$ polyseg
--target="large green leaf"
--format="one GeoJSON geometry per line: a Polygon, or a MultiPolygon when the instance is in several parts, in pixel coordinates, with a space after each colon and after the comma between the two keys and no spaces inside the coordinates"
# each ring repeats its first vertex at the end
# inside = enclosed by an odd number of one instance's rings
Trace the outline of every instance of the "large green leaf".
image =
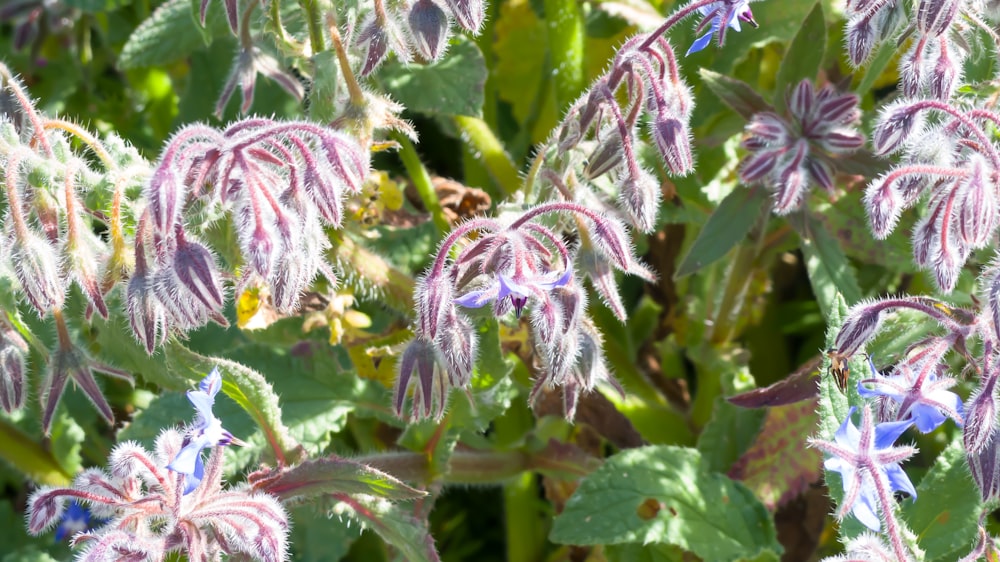
{"type": "Polygon", "coordinates": [[[477,45],[469,40],[463,40],[451,46],[444,58],[426,65],[404,64],[394,61],[385,64],[377,73],[377,79],[397,102],[402,103],[408,110],[422,113],[435,114],[481,116],[483,101],[483,88],[487,75],[485,61],[477,45]]]}
{"type": "Polygon", "coordinates": [[[808,213],[803,211],[789,216],[789,221],[799,234],[801,242],[800,246],[814,294],[825,318],[829,319],[838,294],[842,296],[848,305],[852,305],[860,301],[863,296],[853,268],[841,249],[837,239],[832,236],[822,223],[812,218],[808,213]]]}
{"type": "Polygon", "coordinates": [[[767,411],[763,409],[746,409],[730,403],[722,396],[716,397],[711,419],[699,436],[697,446],[706,469],[725,473],[754,442],[763,424],[767,411]]]}
{"type": "Polygon", "coordinates": [[[936,459],[932,468],[924,477],[917,488],[918,500],[904,503],[903,514],[905,520],[917,536],[920,547],[925,551],[927,560],[955,560],[966,554],[976,537],[979,515],[983,507],[978,490],[969,475],[966,463],[961,432],[957,432],[953,441],[936,459]]]}
{"type": "Polygon", "coordinates": [[[822,2],[817,2],[810,13],[806,16],[801,28],[792,41],[785,56],[782,60],[776,79],[775,90],[775,107],[783,108],[788,88],[794,88],[799,81],[804,79],[812,81],[816,76],[824,57],[827,32],[823,13],[822,2]]]}
{"type": "Polygon", "coordinates": [[[703,68],[699,70],[702,82],[728,106],[746,120],[750,120],[755,113],[767,111],[773,112],[774,108],[763,99],[752,86],[734,78],[720,74],[708,69],[703,68]]]}
{"type": "Polygon", "coordinates": [[[118,63],[119,68],[128,69],[160,65],[180,59],[205,46],[205,37],[217,37],[230,32],[221,13],[221,8],[213,2],[210,6],[204,30],[196,19],[192,9],[191,0],[169,0],[154,11],[152,15],[136,28],[123,47],[118,63]]]}
{"type": "Polygon", "coordinates": [[[292,560],[304,562],[337,562],[344,558],[354,541],[361,535],[362,527],[346,517],[330,517],[316,506],[312,505],[294,506],[289,511],[293,523],[289,542],[292,560]]]}
{"type": "Polygon", "coordinates": [[[343,494],[334,494],[333,498],[340,501],[333,509],[332,513],[346,515],[359,522],[366,528],[372,529],[389,544],[399,551],[403,559],[412,562],[436,562],[440,560],[437,553],[433,538],[430,534],[425,520],[420,520],[405,511],[406,504],[395,504],[383,499],[360,497],[356,498],[343,494]]]}
{"type": "Polygon", "coordinates": [[[738,187],[729,194],[709,218],[678,267],[675,278],[679,278],[692,274],[722,258],[734,247],[745,238],[753,225],[759,218],[762,207],[767,203],[767,191],[759,186],[748,188],[738,187]]]}
{"type": "Polygon", "coordinates": [[[706,473],[701,468],[701,457],[697,450],[670,446],[651,446],[624,451],[610,458],[604,465],[582,481],[578,489],[568,501],[562,514],[556,518],[550,539],[560,544],[581,544],[662,543],[680,546],[707,560],[729,560],[754,557],[766,550],[780,553],[783,549],[777,541],[774,524],[765,508],[745,486],[717,473],[706,473]]]}
{"type": "Polygon", "coordinates": [[[396,500],[421,498],[427,494],[414,489],[388,474],[352,460],[331,456],[306,461],[284,472],[276,479],[268,482],[265,490],[285,502],[295,499],[302,500],[335,493],[362,494],[396,500]]]}

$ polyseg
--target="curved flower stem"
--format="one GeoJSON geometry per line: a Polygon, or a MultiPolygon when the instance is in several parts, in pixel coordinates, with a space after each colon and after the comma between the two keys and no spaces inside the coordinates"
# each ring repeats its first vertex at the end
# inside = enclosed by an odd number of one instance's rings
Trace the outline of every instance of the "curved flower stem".
{"type": "Polygon", "coordinates": [[[919,100],[908,107],[915,111],[920,111],[929,109],[933,109],[949,115],[967,128],[970,132],[978,141],[995,168],[1000,168],[1000,154],[998,154],[989,138],[985,134],[974,122],[970,121],[968,115],[957,110],[957,109],[946,103],[934,100],[919,100]]]}
{"type": "Polygon", "coordinates": [[[0,62],[0,78],[4,82],[0,85],[9,89],[17,100],[22,110],[32,124],[33,130],[33,135],[44,152],[47,157],[53,157],[53,152],[52,147],[44,133],[44,126],[41,118],[36,111],[30,99],[27,94],[22,88],[19,81],[13,75],[7,66],[0,62]]]}
{"type": "Polygon", "coordinates": [[[449,231],[451,227],[435,191],[430,175],[420,159],[415,146],[411,140],[403,134],[398,132],[393,132],[392,137],[400,146],[399,155],[421,200],[431,215],[432,220],[437,228],[438,236],[442,236],[449,231]]]}
{"type": "Polygon", "coordinates": [[[698,0],[685,6],[672,14],[668,19],[649,35],[645,41],[639,47],[640,51],[648,48],[675,25],[700,8],[712,4],[719,0],[698,0]]]}
{"type": "Polygon", "coordinates": [[[68,133],[74,136],[89,147],[93,153],[97,156],[108,170],[114,170],[118,168],[117,164],[114,161],[97,138],[81,127],[71,122],[56,118],[51,119],[46,119],[43,126],[46,129],[57,129],[68,133]]]}

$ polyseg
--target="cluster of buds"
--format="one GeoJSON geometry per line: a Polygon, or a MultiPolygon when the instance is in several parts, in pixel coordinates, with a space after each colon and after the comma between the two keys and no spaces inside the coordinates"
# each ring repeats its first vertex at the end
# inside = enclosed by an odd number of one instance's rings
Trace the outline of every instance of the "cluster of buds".
{"type": "Polygon", "coordinates": [[[463,29],[474,34],[478,33],[485,19],[486,4],[481,0],[419,0],[387,3],[382,0],[375,0],[373,9],[360,24],[353,44],[364,50],[364,61],[359,75],[366,76],[375,70],[386,58],[389,52],[393,52],[401,62],[411,62],[414,52],[427,61],[437,60],[442,57],[448,45],[452,19],[463,29]]]}
{"type": "Polygon", "coordinates": [[[189,126],[177,133],[165,150],[144,191],[148,206],[139,222],[135,242],[135,270],[127,290],[128,311],[134,333],[150,354],[171,330],[190,330],[211,320],[224,324],[221,273],[212,252],[190,234],[185,211],[197,202],[201,210],[214,205],[230,210],[244,264],[236,286],[238,293],[249,286],[268,285],[275,308],[287,312],[295,308],[300,293],[319,271],[332,281],[336,279],[323,254],[329,243],[323,229],[324,224],[340,226],[345,192],[358,193],[369,169],[367,153],[349,137],[330,129],[305,122],[281,122],[258,118],[237,122],[221,132],[203,125],[189,126]]]}
{"type": "Polygon", "coordinates": [[[941,290],[949,293],[954,287],[961,270],[973,250],[986,247],[993,241],[1000,214],[1000,147],[989,131],[1000,122],[1000,113],[982,109],[961,109],[950,104],[934,100],[905,100],[887,106],[882,112],[873,135],[874,150],[881,155],[902,153],[901,163],[867,185],[865,204],[875,238],[883,239],[893,231],[903,211],[926,195],[928,210],[913,229],[912,242],[914,259],[917,264],[932,271],[941,290]]]}
{"type": "Polygon", "coordinates": [[[649,276],[633,255],[624,225],[578,204],[556,202],[539,205],[508,221],[488,218],[473,219],[457,227],[444,241],[429,272],[419,280],[415,293],[417,316],[414,338],[402,354],[395,401],[397,414],[402,415],[408,389],[413,388],[412,418],[442,417],[450,387],[466,388],[473,373],[478,343],[477,332],[468,311],[490,305],[494,316],[502,317],[513,311],[518,318],[528,306],[534,349],[540,360],[539,375],[531,395],[533,401],[541,390],[562,387],[566,417],[573,418],[579,394],[590,391],[602,380],[615,384],[604,362],[601,336],[586,314],[586,296],[575,268],[582,268],[606,302],[620,302],[611,269],[649,276]],[[542,218],[555,213],[569,215],[585,224],[585,233],[594,246],[589,259],[583,261],[542,218]],[[478,235],[449,259],[454,247],[474,234],[478,235]]]}
{"type": "Polygon", "coordinates": [[[59,523],[62,532],[69,512],[74,519],[81,519],[80,503],[84,506],[82,521],[72,539],[73,545],[84,547],[77,559],[85,561],[126,560],[162,560],[170,552],[186,553],[189,560],[217,560],[221,554],[232,555],[242,554],[256,560],[277,562],[286,559],[289,524],[285,510],[275,497],[245,487],[222,489],[223,446],[242,443],[225,430],[212,412],[213,400],[223,384],[219,369],[213,369],[188,396],[197,413],[196,420],[182,435],[174,430],[167,430],[158,435],[153,456],[135,442],[125,442],[115,447],[109,458],[110,470],[88,469],[79,474],[69,488],[42,487],[30,495],[27,512],[28,531],[37,536],[59,523]],[[206,464],[201,458],[202,450],[209,447],[213,450],[206,464]],[[103,520],[100,524],[89,516],[103,520]]]}
{"type": "MultiPolygon", "coordinates": [[[[52,318],[58,339],[56,347],[44,355],[47,371],[41,385],[42,429],[48,432],[67,383],[71,378],[108,422],[113,420],[112,410],[95,379],[95,371],[133,382],[130,374],[94,361],[74,340],[62,312],[71,287],[76,284],[86,299],[88,316],[96,312],[107,319],[109,311],[104,297],[128,270],[129,257],[125,249],[122,224],[122,203],[126,187],[135,185],[148,170],[137,153],[118,139],[110,138],[103,144],[71,123],[39,115],[19,82],[0,64],[0,74],[6,94],[18,105],[23,119],[17,123],[0,120],[0,162],[4,169],[0,184],[7,208],[0,238],[1,271],[10,271],[20,294],[41,318],[52,318]],[[74,153],[65,132],[69,132],[87,144],[106,168],[103,173],[94,170],[91,163],[74,153]],[[83,195],[96,189],[111,190],[112,209],[96,212],[85,207],[83,195]],[[97,222],[109,232],[110,244],[96,234],[97,222]]],[[[27,334],[19,333],[7,319],[14,319],[18,313],[12,309],[0,312],[0,380],[3,408],[10,411],[24,404],[27,334]]]]}
{"type": "Polygon", "coordinates": [[[803,200],[809,186],[815,183],[829,192],[834,190],[834,170],[837,157],[853,153],[864,145],[865,137],[856,130],[861,115],[856,95],[838,93],[832,85],[826,85],[817,91],[809,81],[803,80],[787,95],[788,120],[772,112],[756,113],[746,128],[746,136],[741,145],[751,153],[741,165],[740,178],[746,184],[761,183],[774,191],[773,212],[783,215],[797,209],[803,200]]]}
{"type": "Polygon", "coordinates": [[[909,16],[903,3],[890,0],[850,0],[847,5],[846,14],[848,18],[846,30],[848,56],[852,64],[859,67],[870,57],[876,46],[884,41],[910,39],[910,49],[900,58],[899,69],[903,93],[908,96],[926,95],[945,102],[953,95],[960,81],[963,65],[969,50],[967,39],[968,26],[960,15],[966,15],[973,21],[978,21],[978,3],[965,0],[915,0],[911,3],[909,16]]]}
{"type": "MultiPolygon", "coordinates": [[[[659,182],[654,175],[640,164],[637,152],[637,134],[642,116],[646,118],[650,135],[670,173],[683,176],[693,171],[693,158],[690,143],[690,118],[693,106],[690,90],[679,74],[675,52],[664,37],[656,35],[640,35],[627,41],[618,52],[608,73],[601,77],[568,111],[568,117],[557,130],[557,150],[569,171],[562,177],[550,176],[549,180],[563,193],[567,186],[591,186],[599,177],[608,176],[617,187],[619,207],[639,231],[652,232],[656,227],[656,219],[661,197],[659,182]],[[581,178],[573,171],[580,158],[575,155],[580,154],[585,162],[581,178]],[[620,103],[617,93],[624,86],[626,103],[620,103]]],[[[569,199],[568,192],[560,194],[569,199]]]]}

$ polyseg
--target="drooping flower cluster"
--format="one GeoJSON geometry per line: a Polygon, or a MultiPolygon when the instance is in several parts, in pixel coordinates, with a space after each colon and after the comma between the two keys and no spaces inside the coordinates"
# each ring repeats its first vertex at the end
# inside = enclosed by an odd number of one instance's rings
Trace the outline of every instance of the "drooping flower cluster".
{"type": "Polygon", "coordinates": [[[910,49],[900,58],[899,67],[902,91],[907,96],[928,96],[945,102],[951,97],[960,83],[963,65],[968,54],[969,22],[978,21],[981,3],[967,0],[915,0],[909,3],[909,10],[905,3],[888,0],[851,0],[847,5],[846,43],[849,59],[853,65],[860,66],[868,60],[878,45],[904,37],[910,37],[910,49]],[[968,19],[958,16],[965,13],[968,19]]]}
{"type": "Polygon", "coordinates": [[[990,130],[1000,122],[1000,114],[984,109],[963,109],[948,103],[931,100],[902,100],[883,109],[873,136],[874,150],[881,155],[902,153],[901,163],[867,185],[865,204],[875,238],[884,239],[894,230],[903,211],[925,198],[927,209],[913,230],[912,239],[914,260],[919,266],[930,270],[942,291],[949,292],[955,287],[960,271],[974,250],[987,247],[993,240],[1000,218],[1000,147],[990,130]],[[928,114],[935,119],[929,123],[928,114]]]}
{"type": "Polygon", "coordinates": [[[275,308],[287,312],[296,306],[299,294],[319,271],[332,280],[336,279],[322,254],[329,244],[322,225],[340,225],[345,192],[358,192],[368,173],[368,155],[352,139],[336,131],[306,122],[280,122],[267,119],[251,119],[236,123],[221,132],[202,125],[189,126],[179,132],[165,150],[144,192],[149,204],[138,228],[135,244],[136,267],[127,292],[129,314],[134,333],[150,353],[172,330],[189,330],[212,320],[224,324],[221,273],[212,252],[191,234],[189,223],[195,200],[202,208],[216,205],[230,210],[243,260],[237,292],[253,284],[269,286],[275,308]]]}
{"type": "Polygon", "coordinates": [[[557,131],[557,153],[549,164],[551,173],[545,178],[558,189],[560,197],[571,198],[569,187],[582,191],[584,187],[592,187],[589,193],[575,195],[578,202],[599,197],[601,189],[593,186],[595,180],[606,175],[617,188],[618,206],[639,231],[650,232],[655,231],[657,214],[662,196],[657,178],[639,163],[637,136],[641,118],[645,116],[649,134],[669,172],[676,175],[687,175],[694,169],[690,141],[690,118],[693,106],[690,90],[680,75],[674,50],[665,38],[654,34],[637,36],[627,41],[618,52],[608,73],[600,78],[568,111],[567,117],[557,131]],[[616,94],[623,85],[627,101],[622,104],[616,94]],[[575,170],[582,166],[582,178],[575,170]],[[556,169],[565,170],[557,174],[556,169]]]}
{"type": "Polygon", "coordinates": [[[282,561],[287,555],[288,517],[277,498],[242,486],[223,490],[222,485],[223,445],[242,443],[221,427],[221,423],[211,412],[212,403],[221,386],[221,374],[214,368],[188,396],[197,411],[197,419],[184,436],[173,430],[166,430],[157,438],[155,451],[152,455],[134,441],[116,445],[109,458],[109,470],[90,468],[79,474],[69,488],[42,487],[32,493],[28,503],[27,522],[29,532],[38,535],[58,524],[61,532],[73,532],[72,545],[84,547],[77,559],[82,561],[127,560],[161,560],[171,552],[185,553],[190,560],[215,560],[222,554],[232,555],[241,554],[261,561],[282,561]],[[201,460],[201,451],[209,446],[213,449],[207,464],[201,460]],[[72,517],[72,525],[68,523],[67,512],[72,517]]]}
{"type": "Polygon", "coordinates": [[[787,96],[788,119],[784,118],[773,112],[757,113],[747,125],[742,146],[751,153],[743,162],[740,171],[740,180],[746,184],[760,183],[774,191],[773,209],[776,214],[783,215],[799,208],[810,185],[818,185],[829,192],[834,190],[834,174],[837,158],[854,152],[865,144],[865,138],[857,129],[861,113],[856,95],[839,93],[829,83],[817,91],[810,81],[803,80],[787,96]]]}
{"type": "Polygon", "coordinates": [[[604,363],[600,335],[586,314],[586,296],[577,273],[577,266],[594,281],[595,290],[615,309],[621,307],[611,269],[647,276],[645,269],[634,259],[625,228],[615,221],[579,205],[568,203],[547,203],[530,209],[513,220],[478,218],[458,226],[443,243],[429,272],[419,280],[415,293],[417,316],[414,338],[402,354],[395,403],[397,414],[402,415],[408,390],[413,387],[413,418],[442,416],[450,387],[465,388],[470,382],[477,354],[478,340],[470,310],[490,305],[495,316],[502,317],[513,311],[518,318],[527,307],[535,349],[542,363],[532,396],[533,400],[541,389],[562,387],[566,417],[573,418],[578,396],[603,381],[614,383],[604,363]],[[542,218],[557,213],[573,216],[588,224],[586,231],[595,248],[586,263],[578,263],[578,256],[542,218]],[[453,260],[449,258],[454,247],[474,234],[478,236],[458,251],[453,260]]]}

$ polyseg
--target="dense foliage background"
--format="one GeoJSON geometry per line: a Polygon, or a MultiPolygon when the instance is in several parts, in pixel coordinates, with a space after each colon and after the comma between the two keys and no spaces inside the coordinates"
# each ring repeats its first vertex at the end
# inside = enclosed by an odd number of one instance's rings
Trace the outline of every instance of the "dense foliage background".
{"type": "MultiPolygon", "coordinates": [[[[808,439],[830,440],[852,406],[862,405],[855,382],[890,372],[943,330],[953,332],[932,364],[937,377],[956,376],[960,423],[993,372],[990,274],[978,281],[995,239],[995,219],[952,269],[913,259],[910,238],[929,210],[907,211],[873,237],[871,183],[891,169],[884,123],[868,146],[885,104],[906,98],[917,14],[929,1],[891,7],[861,55],[852,25],[884,3],[772,0],[716,3],[752,16],[716,42],[719,17],[709,3],[667,31],[668,44],[637,45],[628,38],[657,29],[681,5],[642,0],[526,0],[368,3],[295,0],[9,0],[0,7],[0,60],[19,81],[3,75],[4,185],[11,188],[21,160],[38,158],[23,180],[32,229],[50,226],[66,303],[40,306],[22,271],[33,252],[16,231],[9,188],[0,201],[5,227],[0,259],[0,363],[5,395],[0,427],[0,561],[63,559],[72,557],[68,536],[29,535],[23,520],[37,486],[65,487],[87,467],[105,467],[117,444],[132,440],[150,451],[164,428],[183,429],[195,415],[183,393],[218,366],[224,382],[213,413],[244,446],[223,448],[225,481],[275,496],[289,512],[288,557],[295,560],[809,560],[835,555],[865,530],[842,499],[839,472],[824,486],[823,451],[808,439]],[[186,159],[185,130],[205,144],[239,137],[247,115],[297,124],[316,157],[345,187],[335,201],[297,224],[305,246],[287,259],[314,265],[298,287],[277,256],[262,268],[247,251],[248,223],[233,189],[221,204],[207,198],[260,172],[264,185],[288,180],[280,150],[290,137],[246,150],[256,168],[163,180],[171,158],[186,159]],[[156,187],[173,181],[188,186],[175,208],[185,233],[210,248],[214,283],[181,310],[137,329],[134,295],[146,255],[171,235],[155,210],[173,209],[156,187]],[[785,156],[752,161],[781,136],[807,135],[816,165],[781,173],[785,156]],[[511,277],[506,256],[483,259],[476,239],[529,247],[534,277],[511,277]],[[550,200],[575,205],[570,213],[526,219],[539,242],[525,242],[512,228],[550,200]],[[74,255],[65,240],[75,215],[101,252],[74,255]],[[454,302],[462,315],[440,321],[458,334],[442,352],[434,304],[454,302]],[[445,240],[449,232],[476,216],[497,216],[508,232],[494,225],[445,240]],[[67,165],[81,168],[77,196],[36,196],[72,183],[67,165]],[[928,295],[868,314],[873,298],[928,295]],[[85,272],[88,259],[100,264],[100,290],[88,293],[85,272]],[[630,58],[644,58],[624,82],[608,81],[630,58]],[[573,124],[600,104],[597,132],[573,124]],[[866,313],[881,327],[849,340],[866,313]],[[657,99],[649,64],[657,65],[667,100],[657,99]],[[370,167],[354,178],[354,154],[370,155],[370,167]],[[437,258],[456,289],[427,272],[437,258]],[[714,33],[707,49],[684,53],[704,33],[714,33]],[[792,125],[775,135],[763,113],[792,125]],[[42,136],[20,91],[46,123],[42,136]],[[838,98],[844,108],[804,112],[838,98]],[[75,383],[52,391],[61,372],[75,383]]],[[[896,497],[912,558],[944,561],[991,552],[997,485],[969,475],[961,427],[950,423],[904,437],[920,450],[902,465],[919,492],[917,501],[896,497]]],[[[949,47],[964,54],[943,99],[991,112],[998,98],[995,3],[960,1],[949,47]]],[[[998,144],[997,120],[973,140],[945,139],[923,152],[998,144]]],[[[217,155],[188,158],[192,170],[213,166],[217,155]]],[[[998,171],[983,163],[985,183],[996,192],[998,171]]]]}

